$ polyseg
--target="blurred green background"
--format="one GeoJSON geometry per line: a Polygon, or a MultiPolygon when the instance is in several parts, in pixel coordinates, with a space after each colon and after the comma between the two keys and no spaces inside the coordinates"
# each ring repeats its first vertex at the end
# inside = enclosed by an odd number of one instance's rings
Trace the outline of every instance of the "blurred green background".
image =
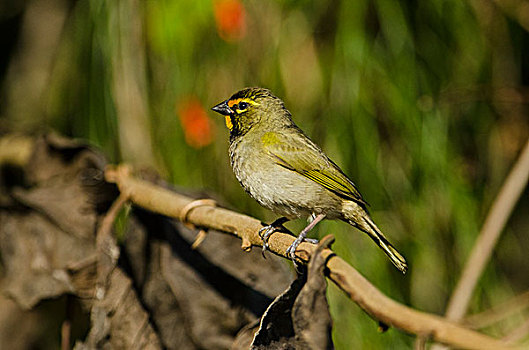
{"type": "MultiPolygon", "coordinates": [[[[235,209],[269,222],[276,218],[246,195],[231,172],[227,151],[229,134],[222,120],[208,109],[245,86],[266,86],[285,101],[295,120],[356,183],[371,207],[372,216],[411,265],[408,275],[402,276],[367,237],[346,224],[326,221],[317,228],[318,233],[336,235],[335,250],[390,297],[421,310],[442,314],[493,199],[529,135],[529,7],[523,1],[463,1],[325,0],[315,1],[163,0],[157,1],[37,0],[21,2],[7,0],[0,5],[2,32],[0,132],[32,132],[53,129],[72,137],[85,139],[104,150],[110,160],[154,167],[173,184],[218,192],[235,209]]],[[[528,289],[529,197],[526,189],[513,214],[473,298],[471,312],[482,311],[528,289]]],[[[394,330],[379,334],[376,323],[331,284],[328,293],[334,324],[334,339],[337,349],[392,349],[411,348],[414,338],[394,330]]],[[[515,328],[524,318],[520,314],[485,331],[497,336],[515,328]]],[[[298,231],[305,224],[301,221],[286,226],[298,231]]]]}

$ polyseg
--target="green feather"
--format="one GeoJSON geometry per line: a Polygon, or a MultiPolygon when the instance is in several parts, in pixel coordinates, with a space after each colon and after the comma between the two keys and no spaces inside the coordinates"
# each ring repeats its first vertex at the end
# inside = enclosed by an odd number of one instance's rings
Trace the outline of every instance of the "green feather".
{"type": "Polygon", "coordinates": [[[330,191],[343,198],[354,201],[360,204],[367,205],[353,182],[345,175],[341,169],[324,154],[322,150],[307,137],[298,128],[292,128],[291,132],[282,134],[274,132],[268,132],[263,135],[261,139],[261,143],[263,147],[274,159],[278,165],[295,172],[319,184],[330,191]]]}

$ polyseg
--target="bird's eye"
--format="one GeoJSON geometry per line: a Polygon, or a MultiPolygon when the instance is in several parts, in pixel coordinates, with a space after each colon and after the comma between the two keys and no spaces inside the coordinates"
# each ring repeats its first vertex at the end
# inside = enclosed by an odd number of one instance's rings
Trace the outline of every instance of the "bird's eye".
{"type": "Polygon", "coordinates": [[[243,101],[238,104],[238,109],[241,110],[246,110],[248,107],[248,103],[247,103],[243,101]]]}

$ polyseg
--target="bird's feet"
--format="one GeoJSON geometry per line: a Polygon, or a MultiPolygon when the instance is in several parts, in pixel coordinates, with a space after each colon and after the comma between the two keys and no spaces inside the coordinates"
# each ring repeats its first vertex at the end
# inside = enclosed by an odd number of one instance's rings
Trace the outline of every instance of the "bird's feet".
{"type": "Polygon", "coordinates": [[[261,228],[258,233],[263,242],[262,249],[262,251],[263,255],[265,251],[269,248],[268,243],[269,238],[274,232],[278,230],[278,228],[271,225],[268,225],[261,228]]]}
{"type": "Polygon", "coordinates": [[[297,248],[302,242],[306,242],[314,244],[318,244],[320,242],[316,239],[308,238],[300,236],[296,237],[298,238],[287,248],[286,254],[290,257],[293,262],[295,262],[296,257],[295,253],[297,249],[297,248]]]}
{"type": "Polygon", "coordinates": [[[304,241],[312,243],[318,243],[318,240],[306,238],[307,233],[314,228],[315,225],[325,218],[326,214],[319,214],[317,215],[311,215],[312,219],[310,223],[301,231],[299,235],[296,239],[289,247],[285,253],[291,258],[295,265],[296,261],[296,257],[295,253],[299,245],[304,241]]]}
{"type": "Polygon", "coordinates": [[[284,228],[283,225],[285,222],[289,221],[286,217],[281,217],[270,224],[261,228],[258,233],[263,242],[262,251],[263,257],[265,252],[269,247],[268,244],[269,237],[275,232],[279,230],[284,228]]]}

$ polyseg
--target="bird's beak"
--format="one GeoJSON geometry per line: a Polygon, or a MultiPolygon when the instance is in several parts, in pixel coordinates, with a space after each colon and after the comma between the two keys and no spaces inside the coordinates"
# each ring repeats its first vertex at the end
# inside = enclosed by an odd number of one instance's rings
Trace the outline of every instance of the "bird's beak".
{"type": "Polygon", "coordinates": [[[233,114],[234,114],[234,112],[228,105],[228,100],[227,100],[218,104],[211,108],[214,111],[220,114],[227,116],[233,114]]]}

